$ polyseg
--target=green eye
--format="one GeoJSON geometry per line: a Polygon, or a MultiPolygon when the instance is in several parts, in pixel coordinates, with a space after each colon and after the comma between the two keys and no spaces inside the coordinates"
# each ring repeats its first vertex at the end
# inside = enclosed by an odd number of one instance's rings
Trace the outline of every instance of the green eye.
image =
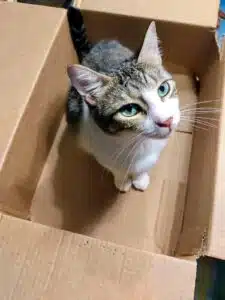
{"type": "Polygon", "coordinates": [[[168,82],[165,82],[161,84],[158,89],[158,93],[159,97],[163,98],[164,97],[168,94],[170,90],[170,86],[168,82]]]}
{"type": "Polygon", "coordinates": [[[132,117],[138,114],[139,112],[140,114],[141,108],[139,105],[135,104],[129,104],[124,106],[120,109],[120,113],[125,117],[132,117]]]}

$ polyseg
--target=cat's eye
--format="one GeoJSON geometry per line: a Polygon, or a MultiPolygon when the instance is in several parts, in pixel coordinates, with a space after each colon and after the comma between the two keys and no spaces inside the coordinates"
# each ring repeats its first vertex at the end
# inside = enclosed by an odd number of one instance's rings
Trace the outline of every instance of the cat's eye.
{"type": "Polygon", "coordinates": [[[166,81],[164,82],[159,86],[158,90],[158,94],[160,98],[164,98],[170,91],[170,86],[168,82],[166,81]]]}
{"type": "Polygon", "coordinates": [[[136,104],[129,104],[125,105],[121,108],[119,112],[125,117],[133,117],[141,112],[142,110],[140,106],[136,104]]]}

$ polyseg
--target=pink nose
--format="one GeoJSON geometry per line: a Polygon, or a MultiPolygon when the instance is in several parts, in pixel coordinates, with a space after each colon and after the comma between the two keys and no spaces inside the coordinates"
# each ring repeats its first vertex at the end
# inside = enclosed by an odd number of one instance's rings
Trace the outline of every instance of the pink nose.
{"type": "Polygon", "coordinates": [[[170,128],[172,124],[173,118],[174,117],[171,117],[166,120],[162,122],[157,122],[157,125],[160,127],[165,127],[170,128]]]}

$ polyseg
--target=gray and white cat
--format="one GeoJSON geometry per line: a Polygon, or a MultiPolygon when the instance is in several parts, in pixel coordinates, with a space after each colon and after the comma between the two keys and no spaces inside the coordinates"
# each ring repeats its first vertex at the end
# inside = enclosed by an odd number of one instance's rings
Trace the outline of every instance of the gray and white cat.
{"type": "Polygon", "coordinates": [[[148,28],[140,54],[136,57],[133,52],[116,41],[101,41],[93,46],[86,40],[86,33],[82,24],[82,35],[77,34],[75,41],[82,65],[73,65],[68,67],[68,72],[72,85],[67,104],[67,121],[71,124],[79,121],[80,127],[79,135],[81,147],[87,152],[94,156],[99,163],[113,174],[115,185],[121,192],[127,192],[132,186],[138,190],[142,191],[146,190],[150,182],[149,171],[156,164],[161,152],[167,144],[169,137],[178,124],[180,119],[179,99],[177,95],[176,86],[171,75],[163,68],[155,25],[153,21],[148,28]]]}

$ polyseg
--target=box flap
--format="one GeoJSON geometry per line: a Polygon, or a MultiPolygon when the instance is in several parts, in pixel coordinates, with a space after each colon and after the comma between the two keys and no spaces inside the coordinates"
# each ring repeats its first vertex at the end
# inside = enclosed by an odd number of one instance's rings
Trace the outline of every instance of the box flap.
{"type": "Polygon", "coordinates": [[[215,181],[214,199],[211,218],[210,223],[210,233],[208,243],[208,250],[207,255],[218,258],[225,259],[225,161],[224,157],[225,151],[225,98],[225,85],[224,81],[225,77],[225,66],[223,61],[219,81],[220,81],[221,103],[222,101],[221,108],[220,126],[218,131],[217,152],[217,159],[215,172],[215,176],[214,183],[215,181]]]}
{"type": "Polygon", "coordinates": [[[92,1],[94,0],[82,0],[81,5],[82,10],[91,10],[91,11],[108,13],[124,15],[129,16],[140,17],[150,19],[160,20],[200,26],[208,27],[212,28],[216,28],[218,17],[219,4],[219,0],[207,0],[207,4],[204,0],[188,0],[190,1],[172,0],[168,1],[162,0],[153,1],[145,0],[126,0],[122,1],[100,0],[92,1]]]}
{"type": "Polygon", "coordinates": [[[173,254],[181,228],[190,155],[192,140],[192,135],[188,133],[175,133],[162,155],[157,165],[151,172],[151,186],[143,193],[134,190],[124,194],[118,193],[114,187],[112,176],[99,166],[93,158],[80,150],[76,140],[76,133],[68,131],[64,119],[63,119],[37,187],[33,200],[30,214],[32,221],[88,235],[93,237],[144,250],[166,254],[173,254]],[[178,157],[175,162],[173,157],[178,157]]]}
{"type": "MultiPolygon", "coordinates": [[[[179,24],[172,22],[158,21],[156,25],[159,38],[163,52],[163,59],[165,67],[171,72],[180,73],[179,69],[182,70],[186,69],[188,73],[197,74],[203,73],[207,67],[208,58],[213,50],[219,56],[218,47],[215,38],[215,32],[205,27],[199,26],[191,26],[184,24],[179,24]]],[[[96,42],[102,39],[114,39],[119,40],[122,44],[135,51],[139,50],[152,17],[150,13],[146,18],[139,16],[139,18],[128,15],[114,14],[106,14],[103,9],[98,11],[95,10],[95,4],[90,5],[89,9],[83,9],[84,20],[90,42],[96,42]]]]}
{"type": "Polygon", "coordinates": [[[225,259],[225,224],[224,220],[225,204],[225,187],[224,183],[225,179],[225,163],[224,159],[225,147],[225,111],[224,107],[225,101],[225,85],[224,83],[225,73],[224,54],[222,62],[214,57],[212,62],[204,76],[200,79],[201,85],[200,101],[206,101],[201,104],[201,107],[205,106],[215,109],[210,113],[204,114],[204,118],[208,118],[209,125],[211,122],[213,127],[209,127],[207,131],[196,130],[194,134],[188,185],[185,214],[179,245],[177,250],[179,255],[188,255],[192,254],[199,255],[205,255],[225,259]]]}
{"type": "Polygon", "coordinates": [[[70,38],[65,10],[61,9],[15,3],[2,3],[0,11],[1,24],[0,29],[0,80],[2,107],[0,114],[0,208],[15,214],[26,215],[29,208],[31,198],[44,163],[49,150],[64,109],[65,98],[69,84],[66,69],[67,65],[75,61],[75,53],[70,38]]]}
{"type": "Polygon", "coordinates": [[[3,161],[9,142],[28,101],[38,75],[43,65],[45,59],[51,46],[52,41],[57,33],[58,28],[64,17],[63,11],[52,9],[54,10],[44,9],[39,7],[34,9],[33,6],[13,3],[3,3],[0,10],[1,28],[0,26],[1,46],[0,57],[1,71],[0,75],[1,95],[3,102],[4,107],[0,112],[0,150],[1,156],[0,158],[1,166],[3,161]],[[26,72],[23,71],[26,65],[26,72]],[[12,19],[16,22],[11,22],[12,19]]]}
{"type": "Polygon", "coordinates": [[[40,299],[44,300],[79,299],[89,299],[98,300],[102,299],[115,300],[122,300],[126,299],[133,300],[141,299],[152,300],[193,300],[196,271],[196,263],[134,250],[113,244],[67,232],[20,220],[3,215],[0,220],[0,263],[1,267],[0,276],[1,287],[0,292],[0,299],[9,300],[14,298],[18,300],[29,300],[40,299]]]}

